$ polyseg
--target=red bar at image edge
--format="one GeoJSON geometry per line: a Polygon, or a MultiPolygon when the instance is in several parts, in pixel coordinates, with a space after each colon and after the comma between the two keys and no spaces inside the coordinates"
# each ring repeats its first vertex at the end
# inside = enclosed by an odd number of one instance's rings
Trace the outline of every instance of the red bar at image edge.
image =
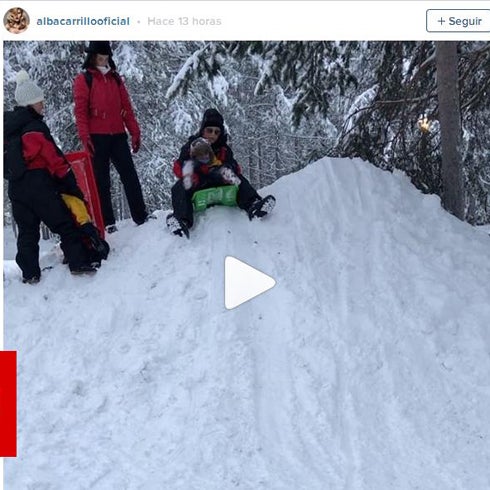
{"type": "Polygon", "coordinates": [[[16,413],[17,409],[16,404],[16,351],[0,351],[0,457],[15,457],[17,449],[16,444],[16,413]]]}

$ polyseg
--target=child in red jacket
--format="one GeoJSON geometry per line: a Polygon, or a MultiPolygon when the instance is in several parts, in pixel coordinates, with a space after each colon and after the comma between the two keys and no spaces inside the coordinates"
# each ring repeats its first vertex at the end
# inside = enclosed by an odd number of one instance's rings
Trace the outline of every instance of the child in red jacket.
{"type": "Polygon", "coordinates": [[[31,284],[39,282],[41,275],[39,260],[40,221],[44,222],[52,232],[60,235],[62,248],[72,274],[96,273],[96,269],[90,262],[90,258],[83,244],[80,232],[75,225],[68,209],[61,198],[60,192],[83,198],[70,166],[55,143],[47,126],[43,121],[44,99],[43,91],[31,80],[24,70],[17,75],[17,86],[15,92],[15,99],[18,105],[12,111],[4,113],[4,156],[5,176],[8,180],[8,194],[12,204],[13,216],[18,226],[18,233],[16,261],[22,271],[23,282],[31,284]]]}

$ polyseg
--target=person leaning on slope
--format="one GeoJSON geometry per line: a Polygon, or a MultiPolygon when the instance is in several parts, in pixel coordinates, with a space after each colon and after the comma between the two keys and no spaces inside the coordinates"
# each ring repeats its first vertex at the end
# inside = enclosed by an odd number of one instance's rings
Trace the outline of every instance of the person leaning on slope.
{"type": "Polygon", "coordinates": [[[111,198],[110,161],[112,161],[122,181],[133,221],[139,226],[149,219],[139,180],[128,143],[127,129],[131,136],[131,146],[133,153],[137,153],[141,143],[141,133],[123,80],[117,72],[109,41],[91,41],[86,49],[87,56],[82,67],[84,71],[75,78],[73,88],[76,124],[83,146],[92,156],[94,172],[98,188],[105,228],[110,233],[117,231],[111,198]]]}
{"type": "Polygon", "coordinates": [[[70,212],[64,203],[59,192],[60,186],[65,194],[83,197],[70,166],[63,154],[56,145],[47,126],[43,121],[44,101],[43,91],[31,80],[25,70],[17,73],[15,96],[17,105],[14,110],[4,113],[4,162],[5,176],[8,180],[8,195],[11,201],[13,216],[18,226],[17,252],[16,261],[22,272],[23,282],[31,284],[39,282],[41,275],[39,260],[40,221],[43,221],[53,233],[60,235],[62,248],[72,274],[96,273],[96,269],[90,262],[79,231],[73,222],[70,212]]]}
{"type": "Polygon", "coordinates": [[[207,188],[234,184],[238,186],[237,199],[237,206],[246,211],[250,219],[263,217],[272,210],[275,200],[273,196],[268,196],[263,199],[242,174],[241,168],[235,159],[231,148],[227,143],[228,136],[225,130],[223,116],[215,109],[207,109],[204,113],[200,128],[198,133],[189,137],[188,141],[181,149],[180,154],[173,167],[174,173],[179,179],[171,189],[173,213],[167,217],[167,224],[171,232],[180,236],[184,234],[188,236],[188,231],[193,225],[193,210],[192,197],[195,191],[207,188]],[[210,148],[209,152],[206,147],[210,148]]]}

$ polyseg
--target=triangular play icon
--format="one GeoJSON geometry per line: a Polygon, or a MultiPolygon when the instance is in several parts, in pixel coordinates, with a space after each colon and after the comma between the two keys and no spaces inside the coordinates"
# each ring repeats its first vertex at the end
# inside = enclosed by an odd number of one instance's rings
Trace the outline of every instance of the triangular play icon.
{"type": "Polygon", "coordinates": [[[277,283],[273,278],[249,265],[231,256],[225,257],[225,308],[232,309],[272,288],[277,283]]]}

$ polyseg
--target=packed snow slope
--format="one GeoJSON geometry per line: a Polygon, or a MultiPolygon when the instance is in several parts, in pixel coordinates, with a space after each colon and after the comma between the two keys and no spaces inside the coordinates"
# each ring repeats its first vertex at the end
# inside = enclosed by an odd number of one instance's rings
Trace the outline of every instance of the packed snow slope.
{"type": "Polygon", "coordinates": [[[438,198],[420,194],[402,174],[384,172],[362,161],[323,159],[263,190],[278,197],[275,211],[267,220],[250,222],[241,210],[216,207],[199,216],[190,241],[168,234],[163,213],[140,228],[127,221],[109,239],[114,251],[95,277],[73,277],[51,252],[43,260],[57,263],[36,286],[21,285],[18,271],[7,260],[5,271],[5,348],[18,350],[18,458],[5,460],[5,489],[152,489],[213,490],[242,489],[489,490],[490,479],[490,237],[442,211],[438,198]],[[274,289],[228,312],[224,307],[224,256],[232,255],[276,278],[274,289]]]}

